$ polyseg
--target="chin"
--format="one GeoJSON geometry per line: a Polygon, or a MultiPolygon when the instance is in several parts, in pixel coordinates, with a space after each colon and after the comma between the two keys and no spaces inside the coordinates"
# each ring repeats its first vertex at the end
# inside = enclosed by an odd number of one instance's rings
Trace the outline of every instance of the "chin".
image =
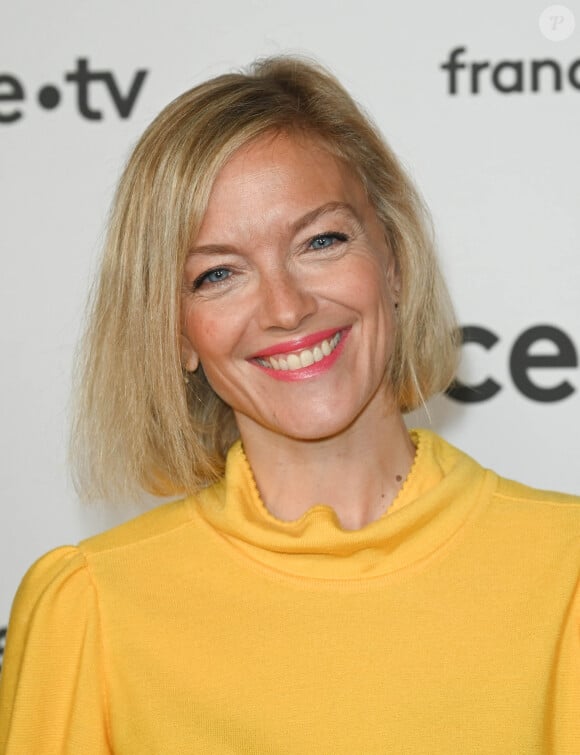
{"type": "Polygon", "coordinates": [[[303,416],[292,422],[279,423],[276,427],[270,428],[280,434],[296,440],[309,441],[320,441],[338,436],[352,426],[356,419],[356,416],[338,418],[335,413],[331,416],[319,417],[309,417],[307,419],[303,416]]]}

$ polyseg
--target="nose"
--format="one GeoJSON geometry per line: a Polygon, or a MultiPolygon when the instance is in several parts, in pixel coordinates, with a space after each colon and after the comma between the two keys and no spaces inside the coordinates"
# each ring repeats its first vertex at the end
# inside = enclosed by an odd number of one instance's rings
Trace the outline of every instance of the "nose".
{"type": "Polygon", "coordinates": [[[282,270],[262,277],[260,289],[259,324],[263,329],[274,328],[280,328],[286,330],[294,330],[308,317],[317,310],[317,300],[308,287],[288,270],[282,270]]]}

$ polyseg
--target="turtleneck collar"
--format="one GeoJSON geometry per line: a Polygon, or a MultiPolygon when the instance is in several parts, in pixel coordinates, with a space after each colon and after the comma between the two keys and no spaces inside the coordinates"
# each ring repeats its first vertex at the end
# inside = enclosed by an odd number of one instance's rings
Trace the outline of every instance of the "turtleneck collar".
{"type": "Polygon", "coordinates": [[[201,514],[211,528],[242,555],[266,568],[297,577],[319,580],[365,580],[391,574],[428,558],[448,544],[478,509],[484,487],[494,484],[495,476],[430,431],[418,430],[410,432],[416,451],[414,463],[396,499],[382,517],[358,530],[346,530],[342,528],[332,508],[325,505],[314,506],[296,521],[280,521],[270,513],[261,499],[250,466],[239,440],[228,452],[225,479],[203,492],[198,498],[201,514]]]}

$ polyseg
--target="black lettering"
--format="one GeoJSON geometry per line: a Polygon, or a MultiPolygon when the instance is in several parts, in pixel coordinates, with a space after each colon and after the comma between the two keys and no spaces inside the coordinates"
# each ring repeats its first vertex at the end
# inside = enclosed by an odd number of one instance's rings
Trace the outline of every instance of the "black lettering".
{"type": "Polygon", "coordinates": [[[7,631],[6,627],[0,627],[0,669],[1,671],[5,644],[5,639],[7,632],[7,631]]]}
{"type": "Polygon", "coordinates": [[[135,75],[132,83],[126,96],[122,96],[114,77],[112,73],[101,74],[108,88],[118,113],[123,118],[129,118],[140,90],[147,74],[147,70],[138,70],[135,75]]]}
{"type": "Polygon", "coordinates": [[[466,68],[466,64],[457,62],[458,56],[466,52],[466,47],[457,47],[452,50],[449,57],[448,62],[441,64],[441,69],[450,71],[448,79],[449,83],[449,94],[453,95],[457,94],[457,79],[456,74],[458,70],[466,68]]]}
{"type": "Polygon", "coordinates": [[[523,92],[523,69],[521,61],[503,61],[492,69],[492,81],[495,88],[504,93],[519,92],[523,92]],[[503,70],[510,70],[515,74],[512,82],[508,84],[502,83],[500,76],[503,70]]]}
{"type": "Polygon", "coordinates": [[[102,111],[91,109],[89,102],[89,84],[95,81],[104,80],[107,74],[100,72],[90,72],[88,65],[88,60],[84,58],[77,59],[77,70],[65,75],[66,81],[72,82],[77,84],[77,101],[79,111],[84,118],[91,120],[98,120],[102,119],[102,111]]]}
{"type": "Polygon", "coordinates": [[[489,67],[490,63],[487,61],[482,62],[475,62],[471,64],[471,91],[474,95],[479,93],[479,73],[483,70],[489,67]]]}
{"type": "MultiPolygon", "coordinates": [[[[13,76],[6,74],[0,75],[0,102],[22,102],[24,99],[24,90],[19,80],[13,76]]],[[[10,112],[2,112],[0,109],[0,123],[14,123],[22,117],[22,110],[14,109],[10,112]]]]}
{"type": "Polygon", "coordinates": [[[527,398],[540,402],[552,402],[565,399],[576,390],[569,382],[565,380],[550,388],[544,388],[534,384],[528,375],[528,371],[533,368],[578,367],[578,357],[573,343],[565,333],[556,327],[545,325],[538,325],[525,331],[517,338],[510,356],[510,370],[513,381],[516,386],[527,398]],[[550,340],[556,347],[558,351],[554,354],[534,355],[529,353],[531,346],[539,340],[550,340]]]}
{"type": "Polygon", "coordinates": [[[544,60],[532,60],[532,82],[531,89],[535,92],[540,91],[539,76],[540,69],[548,67],[552,69],[554,74],[553,83],[553,91],[561,91],[562,87],[562,73],[560,65],[556,61],[549,59],[544,60]]]}
{"type": "Polygon", "coordinates": [[[570,82],[575,89],[580,89],[580,78],[577,78],[577,74],[580,73],[580,59],[577,59],[570,67],[568,73],[568,77],[570,82]]]}
{"type": "Polygon", "coordinates": [[[459,90],[458,71],[469,68],[470,94],[477,95],[481,93],[486,78],[481,73],[489,68],[492,87],[503,94],[547,91],[561,92],[565,86],[564,77],[565,72],[570,85],[576,90],[580,90],[580,57],[572,61],[566,71],[563,64],[552,58],[524,60],[501,60],[496,63],[488,61],[467,61],[463,57],[468,50],[465,46],[452,48],[446,61],[440,64],[440,68],[447,72],[448,93],[455,96],[459,90]],[[527,78],[529,73],[529,84],[527,78]]]}
{"type": "Polygon", "coordinates": [[[65,75],[65,80],[77,84],[77,101],[79,111],[84,118],[91,120],[100,120],[104,117],[102,111],[92,108],[89,103],[89,84],[99,81],[104,83],[108,90],[119,115],[123,118],[127,118],[131,113],[147,73],[146,69],[137,71],[127,94],[123,96],[112,73],[108,71],[93,71],[89,69],[88,59],[80,58],[77,62],[76,70],[65,75]]]}
{"type": "MultiPolygon", "coordinates": [[[[469,386],[456,379],[447,391],[447,395],[453,399],[465,403],[477,403],[490,399],[501,390],[501,386],[491,378],[487,378],[479,384],[469,386]]],[[[498,337],[491,331],[485,328],[478,326],[462,326],[462,340],[463,344],[470,343],[476,343],[489,350],[499,341],[498,337]]]]}

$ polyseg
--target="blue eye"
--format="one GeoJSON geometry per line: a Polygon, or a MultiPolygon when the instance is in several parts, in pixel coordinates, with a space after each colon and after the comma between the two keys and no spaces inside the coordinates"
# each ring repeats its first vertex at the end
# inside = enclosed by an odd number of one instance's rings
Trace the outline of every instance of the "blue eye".
{"type": "Polygon", "coordinates": [[[337,242],[345,242],[348,238],[345,234],[336,232],[330,232],[317,235],[310,242],[310,247],[314,249],[324,249],[332,246],[337,242]]]}
{"type": "Polygon", "coordinates": [[[193,285],[193,289],[199,289],[204,283],[213,284],[217,284],[226,280],[232,273],[226,268],[222,268],[220,267],[206,272],[196,278],[193,285]]]}

